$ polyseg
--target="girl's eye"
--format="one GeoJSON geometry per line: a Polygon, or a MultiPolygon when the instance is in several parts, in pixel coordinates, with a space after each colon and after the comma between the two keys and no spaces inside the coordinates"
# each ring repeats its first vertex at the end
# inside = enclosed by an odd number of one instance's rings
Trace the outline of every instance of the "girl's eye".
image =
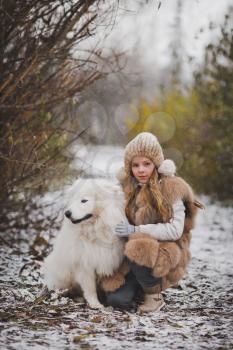
{"type": "Polygon", "coordinates": [[[84,203],[88,201],[89,200],[83,199],[82,198],[81,203],[84,203]]]}

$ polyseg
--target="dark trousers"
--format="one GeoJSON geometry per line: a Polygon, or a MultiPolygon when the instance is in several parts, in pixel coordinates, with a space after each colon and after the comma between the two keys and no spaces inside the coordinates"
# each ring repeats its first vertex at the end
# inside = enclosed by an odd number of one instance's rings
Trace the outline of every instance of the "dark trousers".
{"type": "Polygon", "coordinates": [[[151,269],[147,267],[138,265],[128,259],[128,263],[130,267],[130,271],[126,277],[125,284],[114,292],[110,292],[106,294],[106,304],[117,308],[126,309],[130,308],[133,304],[134,301],[137,296],[143,293],[144,289],[150,288],[156,285],[161,283],[162,278],[154,277],[151,273],[151,269]]]}

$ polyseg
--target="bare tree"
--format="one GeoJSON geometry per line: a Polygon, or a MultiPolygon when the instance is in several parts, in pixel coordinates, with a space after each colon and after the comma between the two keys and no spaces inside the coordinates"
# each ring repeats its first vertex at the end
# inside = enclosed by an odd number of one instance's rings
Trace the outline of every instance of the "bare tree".
{"type": "Polygon", "coordinates": [[[0,182],[2,219],[6,217],[5,213],[17,207],[23,209],[21,194],[28,194],[30,198],[36,193],[41,193],[48,187],[49,179],[60,173],[64,178],[64,166],[69,160],[65,152],[71,143],[81,135],[86,130],[72,130],[72,126],[66,114],[61,114],[61,106],[75,96],[77,100],[86,87],[104,75],[101,62],[104,58],[100,48],[93,43],[87,47],[85,43],[95,35],[99,25],[107,26],[117,7],[119,1],[111,1],[108,5],[102,0],[58,0],[54,1],[44,0],[1,0],[0,5],[0,152],[0,161],[1,173],[0,182]]]}

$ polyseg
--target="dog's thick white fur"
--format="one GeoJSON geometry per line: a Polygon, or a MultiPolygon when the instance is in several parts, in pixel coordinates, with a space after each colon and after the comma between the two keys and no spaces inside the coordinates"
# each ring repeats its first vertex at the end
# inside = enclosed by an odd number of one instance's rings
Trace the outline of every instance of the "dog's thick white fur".
{"type": "Polygon", "coordinates": [[[124,242],[116,234],[114,230],[116,223],[127,220],[125,214],[124,209],[125,203],[124,194],[120,186],[112,180],[102,179],[81,179],[71,187],[68,193],[68,203],[65,209],[65,215],[61,229],[56,238],[53,250],[45,260],[43,271],[45,278],[45,282],[49,290],[72,288],[73,287],[80,286],[84,297],[88,303],[92,308],[99,308],[103,307],[97,298],[96,283],[98,277],[109,276],[119,267],[123,259],[124,242]]]}

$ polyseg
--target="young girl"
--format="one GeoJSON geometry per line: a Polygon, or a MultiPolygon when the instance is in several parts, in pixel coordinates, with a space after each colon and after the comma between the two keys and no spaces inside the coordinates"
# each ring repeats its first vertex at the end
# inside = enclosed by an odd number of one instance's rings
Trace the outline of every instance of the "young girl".
{"type": "Polygon", "coordinates": [[[139,312],[158,311],[165,305],[161,291],[177,283],[183,276],[187,265],[190,259],[189,245],[191,237],[190,231],[193,227],[197,207],[201,207],[200,203],[195,200],[191,187],[180,177],[175,176],[175,164],[170,160],[164,160],[162,149],[157,139],[152,133],[142,132],[129,142],[125,149],[124,158],[124,171],[118,177],[124,191],[126,199],[125,211],[129,223],[121,222],[115,227],[115,231],[118,236],[127,238],[125,252],[127,267],[120,268],[113,277],[106,281],[103,287],[106,292],[106,304],[116,307],[128,309],[139,292],[144,292],[144,303],[139,306],[139,312]]]}

